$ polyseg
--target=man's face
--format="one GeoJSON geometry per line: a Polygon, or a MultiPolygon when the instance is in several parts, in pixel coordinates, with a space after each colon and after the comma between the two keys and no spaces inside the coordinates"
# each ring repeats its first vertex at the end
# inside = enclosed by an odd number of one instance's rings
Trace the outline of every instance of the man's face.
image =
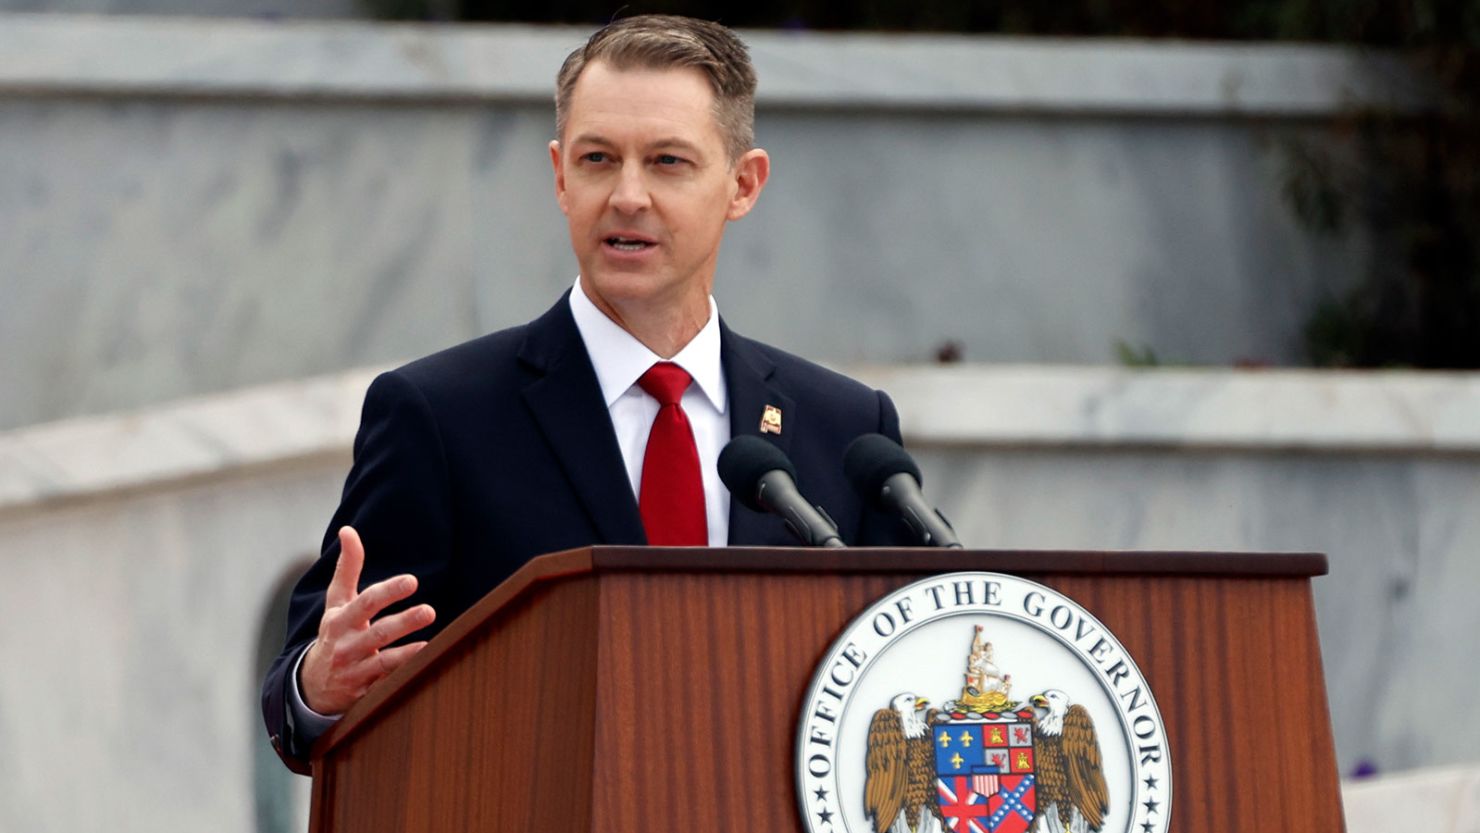
{"type": "Polygon", "coordinates": [[[732,166],[721,131],[713,113],[713,94],[707,79],[698,69],[616,70],[600,60],[586,67],[575,85],[567,112],[564,137],[550,145],[558,202],[566,217],[586,291],[598,307],[621,322],[624,309],[702,310],[705,316],[725,223],[747,213],[764,184],[768,168],[764,151],[751,150],[732,166]]]}

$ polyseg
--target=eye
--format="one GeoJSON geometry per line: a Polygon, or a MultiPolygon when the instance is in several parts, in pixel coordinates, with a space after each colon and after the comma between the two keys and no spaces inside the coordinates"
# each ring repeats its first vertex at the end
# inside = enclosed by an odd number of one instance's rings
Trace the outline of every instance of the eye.
{"type": "Polygon", "coordinates": [[[607,153],[600,151],[593,151],[585,154],[581,157],[583,161],[594,163],[601,163],[607,161],[607,153]]]}
{"type": "Polygon", "coordinates": [[[677,165],[685,161],[681,158],[671,154],[661,154],[656,157],[657,164],[666,166],[677,165]]]}

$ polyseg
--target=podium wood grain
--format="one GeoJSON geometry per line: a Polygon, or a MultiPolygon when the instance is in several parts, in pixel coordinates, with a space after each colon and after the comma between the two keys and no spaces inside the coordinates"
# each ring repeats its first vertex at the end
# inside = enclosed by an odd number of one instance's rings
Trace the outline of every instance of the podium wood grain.
{"type": "Polygon", "coordinates": [[[883,551],[839,554],[781,550],[659,550],[596,548],[537,559],[450,626],[416,660],[387,679],[314,748],[313,831],[675,831],[699,824],[769,831],[800,831],[793,753],[801,699],[822,654],[848,623],[877,598],[920,578],[947,570],[984,569],[1035,579],[1076,600],[1114,632],[1146,676],[1164,717],[1174,771],[1172,831],[1339,831],[1343,822],[1309,580],[1326,569],[1323,555],[883,551]]]}

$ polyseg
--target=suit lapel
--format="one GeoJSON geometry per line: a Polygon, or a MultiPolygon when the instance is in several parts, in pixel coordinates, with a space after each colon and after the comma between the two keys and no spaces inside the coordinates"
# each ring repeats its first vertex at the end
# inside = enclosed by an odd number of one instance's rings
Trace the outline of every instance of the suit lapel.
{"type": "Polygon", "coordinates": [[[646,537],[622,456],[595,373],[569,308],[568,292],[550,311],[530,324],[519,354],[520,360],[542,375],[523,389],[523,398],[601,537],[599,543],[645,545],[646,537]]]}
{"type": "MultiPolygon", "coordinates": [[[[775,366],[754,343],[735,334],[721,321],[722,357],[729,401],[731,438],[747,434],[758,435],[774,444],[784,452],[789,452],[791,435],[785,428],[785,419],[796,420],[794,400],[781,391],[774,383],[775,366]],[[761,433],[760,428],[762,417],[768,405],[778,409],[783,416],[782,431],[778,433],[761,433]]],[[[729,520],[729,540],[733,545],[764,540],[768,529],[772,525],[769,517],[745,508],[739,500],[731,499],[729,520]]]]}

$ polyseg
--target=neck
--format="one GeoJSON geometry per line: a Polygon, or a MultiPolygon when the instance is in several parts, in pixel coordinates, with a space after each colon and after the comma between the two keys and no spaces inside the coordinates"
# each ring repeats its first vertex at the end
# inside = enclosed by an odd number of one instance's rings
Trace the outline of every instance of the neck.
{"type": "Polygon", "coordinates": [[[672,301],[636,300],[613,303],[587,290],[586,295],[601,312],[658,356],[668,360],[678,354],[707,325],[710,315],[710,304],[707,290],[691,293],[676,303],[672,301]]]}
{"type": "Polygon", "coordinates": [[[1064,715],[1050,713],[1036,722],[1041,733],[1053,737],[1061,735],[1063,731],[1063,725],[1064,715]]]}
{"type": "Polygon", "coordinates": [[[906,737],[911,739],[918,738],[926,734],[927,727],[925,721],[919,718],[914,712],[903,714],[902,724],[906,737]]]}

